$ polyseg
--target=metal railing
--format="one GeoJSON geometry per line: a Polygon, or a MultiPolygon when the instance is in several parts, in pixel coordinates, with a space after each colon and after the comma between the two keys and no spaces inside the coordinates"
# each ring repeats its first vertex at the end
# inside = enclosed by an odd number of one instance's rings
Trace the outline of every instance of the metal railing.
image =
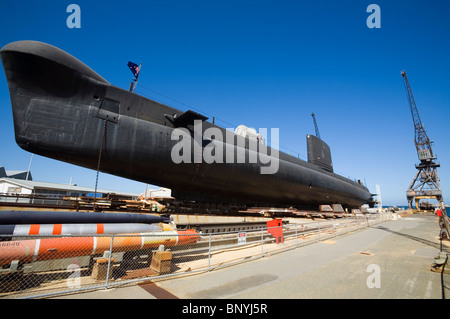
{"type": "Polygon", "coordinates": [[[198,272],[205,272],[268,256],[358,230],[391,219],[391,214],[370,214],[343,218],[319,220],[294,218],[282,226],[257,229],[257,230],[202,234],[193,232],[183,232],[165,231],[143,235],[77,236],[68,236],[0,238],[0,266],[0,298],[44,298],[62,294],[77,293],[89,290],[103,289],[174,276],[181,276],[198,272]]]}

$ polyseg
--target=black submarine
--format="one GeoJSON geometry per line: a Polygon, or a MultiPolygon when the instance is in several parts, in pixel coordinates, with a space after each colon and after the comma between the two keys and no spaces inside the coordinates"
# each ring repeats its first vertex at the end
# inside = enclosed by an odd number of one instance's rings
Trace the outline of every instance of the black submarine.
{"type": "Polygon", "coordinates": [[[233,205],[312,208],[327,204],[339,204],[347,208],[357,208],[364,204],[372,202],[372,194],[360,181],[356,182],[334,173],[329,146],[316,136],[307,135],[308,161],[304,161],[259,143],[252,134],[245,135],[229,131],[208,121],[207,117],[190,110],[182,111],[112,85],[82,62],[69,54],[51,45],[35,41],[16,41],[1,48],[0,54],[10,93],[16,142],[24,150],[47,157],[141,182],[170,188],[177,200],[218,203],[233,205]],[[197,159],[207,148],[215,159],[223,159],[210,162],[197,159]],[[276,162],[276,169],[271,173],[262,173],[262,168],[276,162]],[[182,139],[190,144],[189,148],[180,151],[179,147],[182,139]],[[173,160],[175,148],[178,153],[185,161],[173,160]],[[231,141],[217,138],[218,135],[232,137],[231,141]],[[208,129],[213,129],[214,137],[207,135],[208,129]],[[226,160],[231,150],[233,161],[226,160]],[[244,157],[245,161],[239,161],[239,156],[244,157]],[[202,137],[195,136],[196,130],[202,137]]]}

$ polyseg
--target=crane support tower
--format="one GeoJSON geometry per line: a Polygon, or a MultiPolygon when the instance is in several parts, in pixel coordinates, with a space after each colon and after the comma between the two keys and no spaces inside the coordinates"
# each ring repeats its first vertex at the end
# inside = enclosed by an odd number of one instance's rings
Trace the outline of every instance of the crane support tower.
{"type": "Polygon", "coordinates": [[[315,132],[316,138],[317,136],[320,140],[320,135],[318,127],[316,120],[315,115],[313,112],[311,115],[313,118],[315,128],[315,132]]]}
{"type": "Polygon", "coordinates": [[[427,198],[436,199],[439,203],[440,209],[442,213],[442,218],[440,218],[441,236],[450,240],[449,225],[449,221],[446,213],[438,176],[437,169],[440,165],[434,161],[438,158],[434,154],[431,145],[432,144],[422,124],[407,76],[405,71],[402,71],[401,74],[403,78],[407,94],[414,125],[415,137],[415,144],[420,163],[415,166],[417,170],[413,180],[409,186],[406,192],[409,207],[412,211],[412,203],[415,198],[416,204],[416,208],[419,208],[418,203],[420,199],[427,198]]]}

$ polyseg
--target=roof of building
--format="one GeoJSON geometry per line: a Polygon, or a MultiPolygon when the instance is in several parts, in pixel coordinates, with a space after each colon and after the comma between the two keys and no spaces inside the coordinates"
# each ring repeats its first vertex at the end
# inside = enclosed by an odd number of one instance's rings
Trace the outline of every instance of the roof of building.
{"type": "Polygon", "coordinates": [[[32,180],[32,176],[30,171],[18,170],[5,170],[5,168],[0,166],[0,178],[6,177],[9,178],[13,178],[25,180],[32,180]]]}
{"type": "Polygon", "coordinates": [[[6,170],[6,177],[11,178],[26,180],[32,180],[31,172],[27,171],[21,171],[13,170],[15,171],[10,170],[6,170]]]}
{"type": "MultiPolygon", "coordinates": [[[[65,184],[61,184],[35,181],[18,179],[10,178],[0,178],[0,182],[6,182],[14,184],[18,186],[25,187],[25,188],[34,189],[38,188],[43,189],[57,190],[74,191],[84,192],[91,193],[95,192],[95,188],[83,187],[75,185],[65,184]]],[[[139,194],[108,190],[101,189],[97,189],[97,193],[107,194],[107,193],[125,196],[135,197],[139,197],[139,194]]]]}

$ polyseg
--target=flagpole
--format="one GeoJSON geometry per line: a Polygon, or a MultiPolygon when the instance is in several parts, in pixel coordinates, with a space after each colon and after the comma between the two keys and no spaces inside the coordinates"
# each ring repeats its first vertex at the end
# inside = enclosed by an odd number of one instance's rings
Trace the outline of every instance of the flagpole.
{"type": "Polygon", "coordinates": [[[26,180],[28,180],[30,172],[32,162],[34,154],[32,152],[31,156],[27,172],[26,177],[25,181],[26,180]]]}
{"type": "Polygon", "coordinates": [[[135,81],[132,92],[134,93],[135,90],[137,85],[138,79],[138,78],[140,74],[142,63],[140,63],[139,68],[139,72],[135,79],[135,81]]]}

